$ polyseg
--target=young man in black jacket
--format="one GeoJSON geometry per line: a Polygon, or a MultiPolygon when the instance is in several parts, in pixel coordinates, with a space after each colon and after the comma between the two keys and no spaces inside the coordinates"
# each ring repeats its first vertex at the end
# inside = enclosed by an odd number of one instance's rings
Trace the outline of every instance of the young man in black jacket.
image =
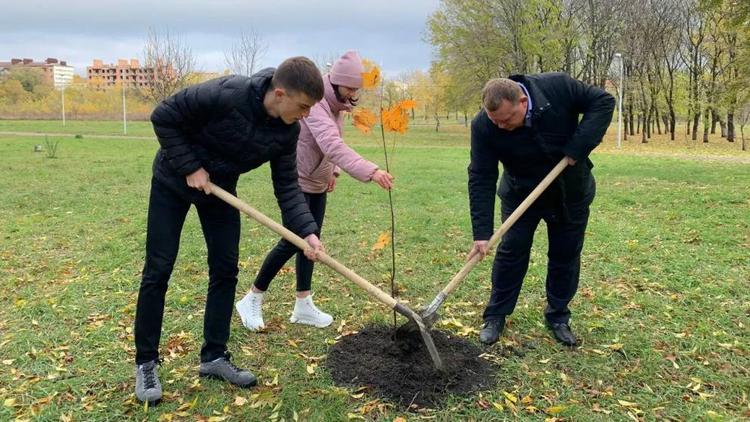
{"type": "Polygon", "coordinates": [[[232,364],[226,346],[228,339],[238,272],[240,225],[239,211],[210,194],[209,181],[236,195],[238,176],[270,161],[273,189],[281,211],[283,224],[308,242],[310,248],[304,252],[312,261],[323,247],[315,233],[319,231],[297,182],[296,145],[300,128],[298,120],[308,115],[311,107],[323,97],[324,89],[321,76],[313,62],[303,56],[285,60],[277,69],[264,69],[250,77],[227,76],[186,88],[158,105],[150,117],[160,145],[154,161],[149,204],[145,262],[138,298],[135,323],[136,367],[136,395],[139,400],[157,403],[162,393],[156,370],[166,290],[177,255],[182,227],[189,208],[195,205],[208,250],[209,281],[204,318],[204,342],[201,349],[200,376],[221,379],[242,387],[254,386],[257,381],[253,374],[232,364]]]}
{"type": "Polygon", "coordinates": [[[483,108],[471,123],[471,162],[468,169],[470,202],[474,244],[469,254],[470,258],[476,254],[487,255],[487,242],[493,233],[495,190],[501,199],[501,216],[504,221],[564,156],[570,165],[547,190],[504,235],[495,256],[492,272],[492,292],[483,316],[485,322],[479,339],[486,344],[494,344],[502,332],[506,317],[514,310],[528,266],[534,232],[541,219],[546,222],[549,242],[546,287],[547,303],[545,319],[555,338],[564,345],[573,346],[578,342],[569,325],[570,313],[568,306],[578,287],[581,254],[590,205],[595,195],[595,183],[588,155],[601,141],[610,123],[614,107],[614,98],[603,90],[578,81],[563,73],[546,73],[534,75],[517,75],[488,81],[482,92],[483,108]],[[503,164],[503,174],[498,188],[498,162],[503,164]]]}

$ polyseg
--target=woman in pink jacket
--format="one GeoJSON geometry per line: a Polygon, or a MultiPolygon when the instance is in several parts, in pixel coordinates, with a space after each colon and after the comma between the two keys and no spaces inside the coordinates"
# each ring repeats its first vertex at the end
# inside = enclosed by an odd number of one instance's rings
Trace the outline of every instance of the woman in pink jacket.
{"type": "MultiPolygon", "coordinates": [[[[362,182],[375,181],[382,189],[391,190],[393,177],[373,163],[366,160],[343,142],[343,112],[351,111],[356,104],[358,91],[362,86],[363,63],[355,51],[349,51],[334,63],[329,73],[323,76],[325,89],[324,98],[313,106],[308,117],[301,120],[301,128],[297,148],[298,181],[318,226],[322,227],[325,211],[327,193],[334,191],[340,169],[362,182]]],[[[283,239],[269,252],[259,271],[251,291],[235,305],[245,327],[251,330],[263,329],[262,306],[264,294],[273,278],[290,258],[296,254],[296,273],[297,285],[296,300],[290,322],[310,325],[321,328],[330,325],[333,320],[332,316],[318,309],[312,301],[311,284],[314,263],[309,261],[297,247],[283,239]]]]}

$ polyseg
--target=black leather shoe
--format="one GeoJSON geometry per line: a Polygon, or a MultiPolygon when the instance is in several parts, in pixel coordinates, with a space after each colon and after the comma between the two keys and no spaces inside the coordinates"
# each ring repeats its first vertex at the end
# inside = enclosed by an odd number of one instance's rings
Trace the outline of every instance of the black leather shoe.
{"type": "Polygon", "coordinates": [[[494,319],[485,321],[484,325],[480,332],[480,341],[487,345],[491,345],[497,342],[504,328],[505,320],[503,319],[494,319]]]}
{"type": "Polygon", "coordinates": [[[577,345],[577,338],[573,333],[568,323],[549,323],[548,321],[547,326],[552,330],[553,334],[557,341],[566,346],[573,347],[577,345]]]}

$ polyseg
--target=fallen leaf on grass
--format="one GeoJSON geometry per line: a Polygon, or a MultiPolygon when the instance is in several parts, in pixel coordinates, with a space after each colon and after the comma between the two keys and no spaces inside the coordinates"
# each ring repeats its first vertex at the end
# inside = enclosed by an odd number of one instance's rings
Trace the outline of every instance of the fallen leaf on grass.
{"type": "Polygon", "coordinates": [[[552,406],[545,409],[545,413],[546,413],[553,416],[562,413],[566,408],[567,410],[567,406],[561,405],[555,405],[557,406],[552,406]]]}
{"type": "Polygon", "coordinates": [[[607,414],[611,414],[612,412],[612,411],[605,409],[601,408],[599,404],[597,403],[596,403],[592,406],[592,410],[595,412],[607,414]]]}
{"type": "Polygon", "coordinates": [[[675,369],[679,369],[681,367],[676,363],[676,359],[678,359],[673,355],[669,355],[665,356],[666,361],[667,360],[670,361],[675,369]]]}
{"type": "Polygon", "coordinates": [[[373,246],[372,247],[372,251],[376,251],[381,250],[390,243],[391,240],[390,231],[385,231],[379,235],[377,240],[373,246]]]}
{"type": "Polygon", "coordinates": [[[194,407],[197,402],[198,398],[196,396],[192,402],[187,402],[183,404],[176,409],[176,411],[180,412],[188,410],[194,407]]]}
{"type": "Polygon", "coordinates": [[[276,403],[277,399],[274,394],[274,392],[270,390],[266,390],[259,393],[253,394],[251,397],[252,402],[249,408],[260,408],[268,406],[272,406],[276,403]]]}
{"type": "Polygon", "coordinates": [[[517,396],[514,395],[505,391],[503,391],[504,396],[511,402],[515,404],[518,400],[517,396]]]}
{"type": "Polygon", "coordinates": [[[706,412],[706,417],[711,420],[724,420],[724,418],[718,413],[714,411],[710,411],[710,410],[706,412]]]}
{"type": "Polygon", "coordinates": [[[306,369],[307,373],[311,375],[315,373],[315,368],[316,370],[317,364],[315,363],[311,363],[306,366],[306,369]]]}

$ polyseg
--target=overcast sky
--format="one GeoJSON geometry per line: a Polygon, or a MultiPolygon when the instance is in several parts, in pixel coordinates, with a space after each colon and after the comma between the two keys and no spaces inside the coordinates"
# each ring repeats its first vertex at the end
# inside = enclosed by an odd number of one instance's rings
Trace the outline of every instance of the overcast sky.
{"type": "Polygon", "coordinates": [[[66,60],[82,75],[95,57],[112,64],[119,58],[142,58],[143,45],[149,27],[179,35],[193,50],[200,71],[220,71],[226,68],[224,54],[238,38],[241,31],[254,28],[269,45],[262,63],[263,67],[275,66],[288,56],[304,55],[318,61],[349,49],[357,49],[362,56],[380,63],[388,76],[395,76],[406,71],[429,68],[432,49],[424,40],[426,19],[439,5],[439,0],[353,0],[347,1],[331,0],[101,0],[0,0],[0,61],[27,57],[40,61],[48,57],[66,60]]]}

